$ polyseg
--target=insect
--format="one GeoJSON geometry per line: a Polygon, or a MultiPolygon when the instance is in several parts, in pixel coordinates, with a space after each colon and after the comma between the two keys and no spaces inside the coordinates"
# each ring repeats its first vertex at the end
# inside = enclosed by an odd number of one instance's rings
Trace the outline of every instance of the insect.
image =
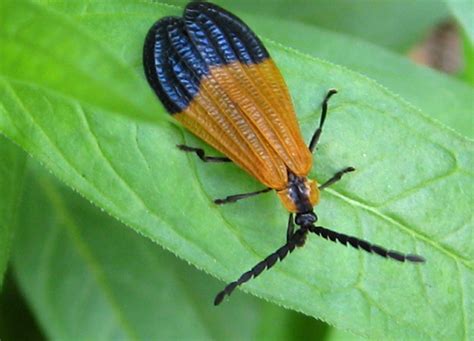
{"type": "Polygon", "coordinates": [[[235,195],[215,200],[215,204],[226,204],[274,190],[289,213],[285,244],[240,277],[226,286],[215,298],[214,304],[217,305],[238,286],[261,274],[264,270],[273,267],[278,260],[282,260],[296,248],[304,245],[308,233],[313,233],[329,240],[402,262],[425,262],[423,257],[389,250],[369,242],[316,225],[318,218],[312,209],[319,201],[320,191],[340,180],[344,174],[354,171],[353,167],[344,168],[321,185],[307,177],[313,165],[312,154],[319,140],[325,122],[329,99],[337,92],[330,89],[322,102],[322,112],[319,124],[307,146],[302,138],[288,90],[280,72],[260,40],[243,21],[219,6],[206,2],[191,2],[186,6],[182,17],[165,17],[156,22],[149,31],[145,40],[143,55],[145,74],[150,85],[169,113],[186,128],[226,156],[207,156],[202,149],[183,145],[177,145],[182,151],[194,153],[204,162],[232,162],[266,185],[264,189],[254,192],[235,195]]]}

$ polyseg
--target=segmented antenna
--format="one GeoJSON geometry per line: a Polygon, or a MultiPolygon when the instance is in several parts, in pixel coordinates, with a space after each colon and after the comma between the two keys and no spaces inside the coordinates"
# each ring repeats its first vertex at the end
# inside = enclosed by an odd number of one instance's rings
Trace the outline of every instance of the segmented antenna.
{"type": "Polygon", "coordinates": [[[357,249],[363,250],[369,253],[373,253],[383,257],[392,259],[401,262],[409,261],[415,263],[421,263],[426,262],[424,258],[418,255],[410,254],[404,254],[397,251],[392,250],[388,250],[378,245],[372,244],[364,240],[351,236],[336,232],[321,226],[308,225],[304,227],[306,227],[309,231],[318,235],[326,239],[334,242],[338,242],[346,246],[349,245],[357,249]]]}
{"type": "Polygon", "coordinates": [[[281,261],[298,246],[303,245],[308,230],[304,228],[301,228],[293,234],[291,239],[284,245],[256,265],[250,270],[241,275],[239,279],[229,284],[220,292],[216,296],[214,301],[214,305],[219,305],[222,301],[226,295],[230,295],[234,290],[238,286],[243,284],[251,279],[256,277],[260,275],[265,269],[269,269],[274,266],[278,259],[281,261]]]}
{"type": "Polygon", "coordinates": [[[313,233],[323,238],[334,242],[338,242],[346,246],[349,245],[357,249],[361,250],[401,262],[406,262],[421,263],[426,262],[424,258],[418,255],[410,254],[404,254],[400,252],[392,250],[388,250],[380,246],[376,245],[355,237],[336,232],[321,226],[315,226],[311,224],[301,226],[296,232],[295,230],[288,242],[256,265],[250,270],[241,275],[239,279],[229,284],[220,292],[215,296],[214,305],[219,305],[225,297],[231,294],[235,288],[260,275],[265,269],[269,269],[274,266],[277,260],[282,260],[297,247],[303,246],[308,232],[313,233]]]}

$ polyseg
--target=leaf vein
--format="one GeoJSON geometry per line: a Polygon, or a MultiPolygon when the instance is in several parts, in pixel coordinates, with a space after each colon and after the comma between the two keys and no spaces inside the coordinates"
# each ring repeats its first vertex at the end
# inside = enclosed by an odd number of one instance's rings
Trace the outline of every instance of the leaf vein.
{"type": "Polygon", "coordinates": [[[386,310],[386,309],[370,296],[368,292],[362,287],[356,287],[357,291],[358,289],[362,295],[368,303],[379,310],[388,317],[392,319],[395,323],[401,326],[409,326],[409,327],[419,331],[425,335],[426,339],[430,339],[429,334],[430,336],[430,331],[425,331],[424,328],[417,324],[413,324],[401,318],[397,315],[395,315],[386,310]]]}
{"type": "Polygon", "coordinates": [[[420,232],[402,223],[402,222],[379,211],[375,208],[364,204],[356,200],[350,198],[333,189],[328,189],[325,190],[338,198],[354,206],[356,206],[365,210],[372,213],[382,219],[397,227],[398,229],[411,235],[416,239],[421,240],[435,248],[439,250],[450,257],[461,262],[467,267],[473,270],[474,266],[470,264],[468,259],[466,259],[459,254],[457,254],[455,250],[450,250],[446,247],[439,244],[439,243],[432,240],[420,232]]]}

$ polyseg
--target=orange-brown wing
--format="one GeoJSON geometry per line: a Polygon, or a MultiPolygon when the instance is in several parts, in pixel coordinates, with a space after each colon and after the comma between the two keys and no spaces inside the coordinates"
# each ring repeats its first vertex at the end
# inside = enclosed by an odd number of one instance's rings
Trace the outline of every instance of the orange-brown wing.
{"type": "Polygon", "coordinates": [[[185,127],[223,153],[260,181],[271,188],[280,189],[286,186],[288,169],[300,176],[306,176],[312,165],[311,154],[302,139],[288,92],[280,73],[260,41],[246,25],[233,15],[214,5],[207,3],[191,3],[185,9],[184,18],[170,17],[161,20],[153,26],[148,35],[144,50],[144,61],[147,78],[153,88],[167,108],[185,127]]]}

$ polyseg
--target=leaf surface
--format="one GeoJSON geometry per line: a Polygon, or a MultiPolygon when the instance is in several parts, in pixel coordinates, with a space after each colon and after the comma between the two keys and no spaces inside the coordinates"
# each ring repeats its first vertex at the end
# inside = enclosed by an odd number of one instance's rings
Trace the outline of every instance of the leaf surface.
{"type": "Polygon", "coordinates": [[[169,340],[207,340],[276,339],[281,339],[287,332],[290,323],[305,322],[307,327],[303,331],[303,337],[314,340],[316,331],[322,324],[294,312],[288,311],[243,294],[236,294],[236,304],[215,309],[210,299],[221,285],[218,281],[193,268],[121,224],[57,182],[35,165],[27,180],[25,197],[20,209],[27,214],[22,215],[13,261],[16,277],[49,339],[74,340],[106,339],[169,340]],[[272,318],[272,328],[266,328],[268,316],[272,318]]]}
{"type": "Polygon", "coordinates": [[[54,91],[59,95],[72,98],[81,103],[92,105],[118,113],[156,121],[164,120],[166,116],[156,114],[157,105],[151,92],[134,70],[120,59],[120,51],[111,51],[105,42],[97,39],[93,31],[86,31],[69,18],[53,11],[43,5],[28,1],[8,1],[0,2],[0,21],[2,25],[0,32],[0,61],[0,74],[21,82],[33,83],[54,91]]]}

